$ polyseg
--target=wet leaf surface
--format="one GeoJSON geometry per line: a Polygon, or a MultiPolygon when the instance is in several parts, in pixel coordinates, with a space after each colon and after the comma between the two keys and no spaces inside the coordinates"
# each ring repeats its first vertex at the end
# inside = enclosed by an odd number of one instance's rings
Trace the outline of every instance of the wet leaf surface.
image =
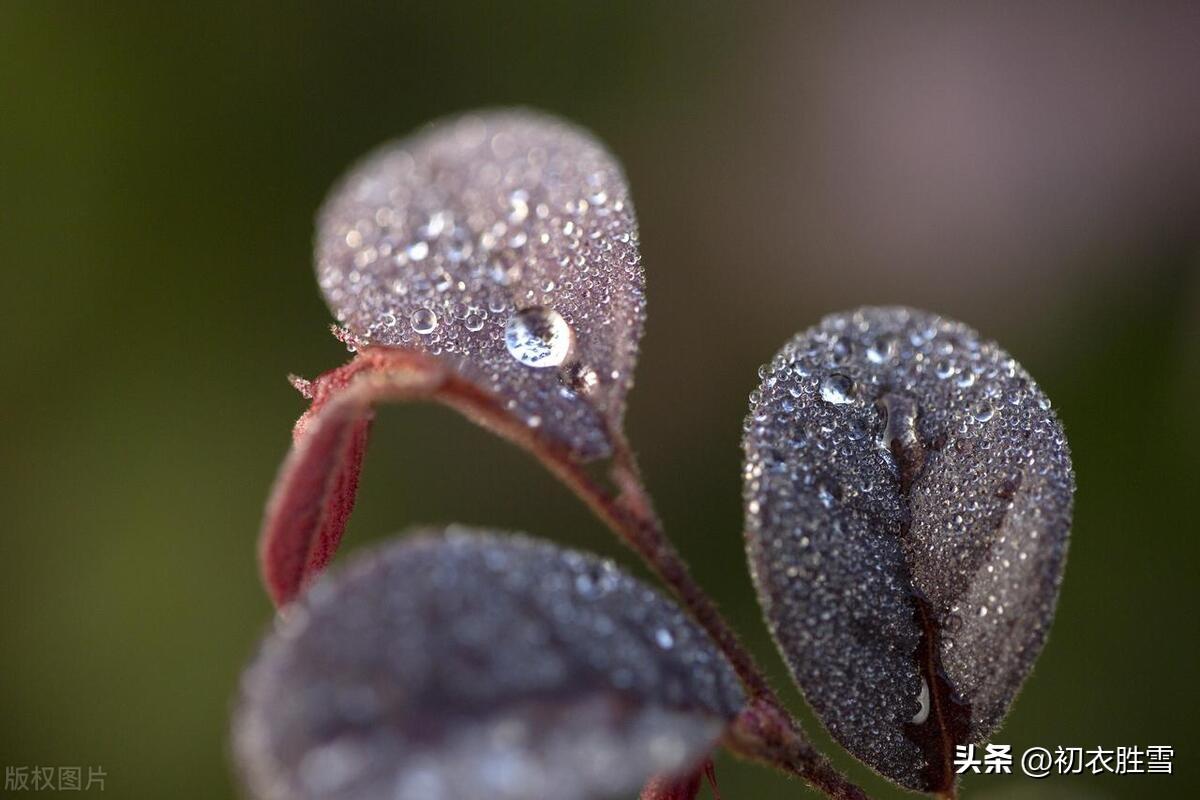
{"type": "Polygon", "coordinates": [[[443,533],[428,532],[372,550],[318,581],[287,610],[245,674],[234,725],[235,755],[249,789],[259,798],[395,798],[399,800],[496,800],[553,797],[566,800],[633,794],[649,777],[691,774],[744,703],[742,692],[729,664],[681,610],[653,590],[601,559],[518,536],[498,536],[454,527],[443,533]]]}
{"type": "Polygon", "coordinates": [[[748,556],[768,624],[807,700],[837,740],[877,771],[908,788],[942,792],[953,785],[953,745],[983,740],[997,727],[1040,651],[1051,623],[1066,554],[1074,480],[1064,434],[1043,392],[1010,356],[960,323],[906,308],[866,308],[828,317],[788,343],[762,371],[762,386],[752,395],[744,442],[748,556]]]}
{"type": "Polygon", "coordinates": [[[316,254],[318,282],[331,311],[358,344],[404,348],[438,356],[470,380],[505,399],[512,414],[586,460],[610,454],[612,432],[619,430],[644,321],[644,281],[638,249],[636,221],[623,174],[617,161],[588,133],[551,117],[524,111],[494,111],[436,122],[407,139],[384,146],[352,169],[329,196],[319,216],[316,254]]]}

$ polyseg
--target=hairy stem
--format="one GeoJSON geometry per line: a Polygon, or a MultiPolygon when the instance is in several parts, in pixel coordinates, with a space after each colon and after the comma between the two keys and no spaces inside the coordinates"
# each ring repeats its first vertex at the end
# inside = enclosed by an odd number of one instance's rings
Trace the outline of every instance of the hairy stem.
{"type": "Polygon", "coordinates": [[[825,757],[815,750],[799,730],[796,721],[777,703],[764,697],[750,702],[726,733],[725,744],[730,751],[749,759],[774,767],[806,781],[815,788],[835,800],[866,800],[867,796],[862,789],[849,781],[831,765],[825,757]]]}
{"type": "Polygon", "coordinates": [[[620,492],[614,496],[574,463],[548,460],[543,453],[534,453],[649,565],[708,634],[731,663],[751,698],[746,708],[734,722],[726,738],[730,751],[771,766],[804,780],[834,800],[865,800],[866,794],[849,781],[809,744],[799,725],[783,705],[755,661],[710,598],[692,576],[686,564],[665,533],[655,513],[628,442],[621,438],[616,441],[610,476],[620,492]]]}
{"type": "Polygon", "coordinates": [[[708,595],[693,578],[687,565],[664,532],[642,480],[631,450],[622,438],[615,442],[615,452],[609,475],[618,490],[615,494],[595,480],[574,460],[562,457],[558,451],[535,451],[535,455],[632,549],[636,552],[672,591],[728,658],[752,698],[767,698],[777,703],[774,693],[761,672],[708,595]]]}

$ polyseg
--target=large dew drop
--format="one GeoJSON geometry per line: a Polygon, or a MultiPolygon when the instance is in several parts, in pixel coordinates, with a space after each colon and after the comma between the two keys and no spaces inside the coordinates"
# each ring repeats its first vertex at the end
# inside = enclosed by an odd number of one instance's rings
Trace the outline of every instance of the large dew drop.
{"type": "Polygon", "coordinates": [[[437,314],[429,309],[423,308],[413,312],[411,316],[411,322],[413,330],[417,333],[422,335],[431,334],[437,327],[438,323],[437,314]]]}
{"type": "Polygon", "coordinates": [[[854,383],[850,377],[837,372],[828,374],[821,382],[821,396],[824,401],[833,404],[847,404],[853,402],[854,383]]]}
{"type": "Polygon", "coordinates": [[[674,775],[702,761],[745,700],[732,668],[707,637],[675,604],[604,560],[525,538],[451,528],[447,533],[408,537],[363,555],[314,584],[288,611],[245,674],[234,729],[235,756],[252,795],[260,800],[529,800],[534,797],[576,800],[630,796],[652,775],[674,775]]]}
{"type": "Polygon", "coordinates": [[[561,315],[552,309],[535,307],[515,313],[507,323],[505,331],[505,343],[509,353],[520,363],[536,368],[559,367],[565,363],[572,349],[573,337],[571,329],[561,315]]]}

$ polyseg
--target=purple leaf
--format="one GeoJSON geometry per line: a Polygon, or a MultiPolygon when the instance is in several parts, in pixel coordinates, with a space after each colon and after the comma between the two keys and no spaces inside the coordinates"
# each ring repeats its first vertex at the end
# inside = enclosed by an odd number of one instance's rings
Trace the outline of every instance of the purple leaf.
{"type": "Polygon", "coordinates": [[[389,398],[430,398],[439,392],[450,394],[443,371],[426,359],[396,353],[380,367],[378,358],[361,359],[312,382],[301,382],[313,401],[311,409],[295,424],[293,445],[279,472],[266,507],[259,543],[259,558],[264,582],[275,604],[282,605],[294,598],[306,581],[325,567],[337,548],[354,505],[361,466],[367,444],[375,402],[389,398]]]}
{"type": "Polygon", "coordinates": [[[586,460],[607,455],[621,423],[644,320],[644,286],[634,214],[624,176],[618,162],[587,132],[551,117],[527,111],[491,111],[437,122],[408,138],[384,146],[354,167],[332,192],[319,215],[316,258],[318,283],[334,316],[361,345],[401,348],[437,356],[468,380],[505,400],[512,415],[586,460]]]}
{"type": "Polygon", "coordinates": [[[313,584],[284,614],[244,676],[234,725],[235,757],[248,787],[257,798],[395,798],[399,800],[522,800],[533,797],[579,800],[633,793],[652,775],[686,776],[700,765],[745,701],[732,668],[707,637],[676,605],[606,561],[530,539],[452,528],[443,535],[421,535],[371,550],[313,584]]]}
{"type": "Polygon", "coordinates": [[[1073,475],[1064,434],[1043,392],[1010,356],[963,324],[906,308],[867,308],[830,316],[788,343],[762,372],[762,384],[752,397],[744,441],[748,553],[758,593],[774,636],[806,698],[835,738],[873,768],[906,787],[930,792],[952,789],[954,745],[983,740],[998,726],[1040,651],[1051,625],[1065,558],[1072,505],[1073,475]]]}
{"type": "Polygon", "coordinates": [[[294,445],[277,478],[264,520],[259,546],[264,580],[276,604],[286,603],[333,556],[352,508],[373,406],[379,402],[416,399],[443,402],[494,432],[556,462],[576,464],[610,456],[623,440],[621,424],[644,320],[644,286],[633,210],[620,166],[592,136],[559,120],[529,112],[485,112],[436,123],[409,138],[383,147],[352,170],[332,192],[319,215],[316,253],[318,284],[342,327],[336,332],[358,355],[349,363],[310,381],[294,381],[314,404],[297,425],[294,445]]]}

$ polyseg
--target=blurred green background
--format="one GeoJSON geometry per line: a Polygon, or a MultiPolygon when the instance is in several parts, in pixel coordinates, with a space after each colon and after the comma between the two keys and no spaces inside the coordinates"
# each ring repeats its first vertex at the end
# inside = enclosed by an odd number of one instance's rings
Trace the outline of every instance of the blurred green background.
{"type": "MultiPolygon", "coordinates": [[[[643,3],[309,4],[246,2],[193,12],[188,4],[0,3],[0,263],[5,279],[0,457],[0,765],[102,765],[109,797],[236,797],[227,757],[227,721],[238,674],[273,613],[256,574],[255,541],[262,503],[302,405],[284,374],[313,375],[344,361],[310,271],[312,216],[328,185],[364,150],[441,114],[483,105],[526,104],[557,112],[595,130],[625,162],[640,216],[651,314],[627,423],[670,532],[782,688],[789,685],[753,601],[741,547],[739,428],[757,368],[792,334],[828,312],[865,303],[909,303],[963,319],[1004,344],[1046,388],[1065,424],[1079,477],[1074,539],[1057,621],[1047,649],[997,741],[1024,746],[1174,745],[1177,775],[1048,779],[983,776],[966,781],[966,797],[1191,797],[1197,782],[1197,378],[1200,361],[1200,17],[1194,4],[968,7],[657,5],[643,3]]],[[[351,550],[415,522],[454,520],[522,529],[633,562],[586,512],[527,458],[441,409],[399,407],[381,413],[346,545],[351,550]]],[[[723,756],[717,768],[727,800],[807,796],[802,786],[723,756]]],[[[899,795],[825,739],[805,716],[834,759],[879,798],[899,795]]]]}

